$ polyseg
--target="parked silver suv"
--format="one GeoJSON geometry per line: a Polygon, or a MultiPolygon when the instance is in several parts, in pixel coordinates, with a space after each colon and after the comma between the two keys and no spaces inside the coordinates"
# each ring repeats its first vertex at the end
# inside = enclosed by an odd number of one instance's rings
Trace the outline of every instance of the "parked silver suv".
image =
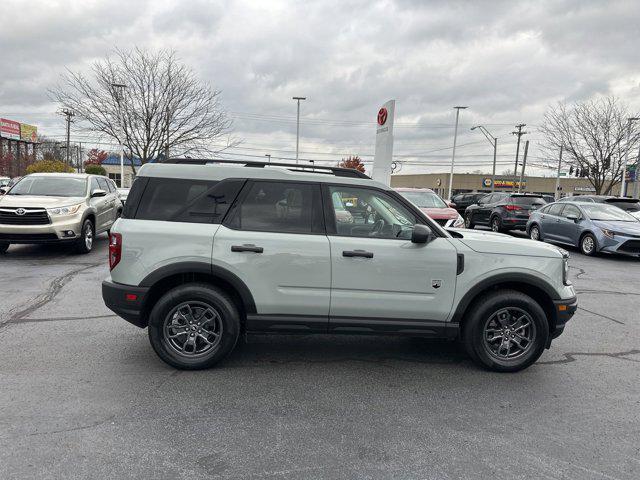
{"type": "Polygon", "coordinates": [[[0,196],[0,253],[5,253],[11,244],[54,243],[74,243],[80,253],[87,253],[92,250],[95,235],[109,230],[122,211],[122,206],[114,182],[105,177],[83,174],[51,173],[39,173],[25,176],[4,195],[0,196]]]}
{"type": "Polygon", "coordinates": [[[188,159],[142,166],[130,193],[122,216],[111,229],[109,258],[111,273],[102,286],[104,302],[110,309],[133,324],[148,329],[151,344],[162,360],[179,369],[209,368],[230,353],[241,333],[280,333],[397,334],[462,340],[470,356],[479,364],[498,371],[516,371],[531,365],[562,331],[576,309],[576,294],[568,279],[568,254],[557,247],[489,232],[445,230],[398,193],[354,170],[302,165],[220,162],[188,159]],[[368,215],[343,214],[348,205],[357,206],[368,215]]]}

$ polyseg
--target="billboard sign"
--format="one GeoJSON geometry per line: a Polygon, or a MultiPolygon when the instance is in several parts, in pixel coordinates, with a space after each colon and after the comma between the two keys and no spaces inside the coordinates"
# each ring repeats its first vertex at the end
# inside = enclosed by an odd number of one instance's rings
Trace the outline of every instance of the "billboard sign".
{"type": "Polygon", "coordinates": [[[20,140],[20,123],[11,120],[0,118],[0,137],[15,140],[20,140]]]}
{"type": "MultiPolygon", "coordinates": [[[[516,188],[526,188],[526,180],[522,180],[522,185],[520,185],[520,181],[516,181],[507,179],[496,179],[494,185],[495,188],[514,188],[514,183],[516,188]]],[[[487,177],[483,178],[482,185],[483,188],[487,188],[491,187],[492,182],[491,178],[487,177]]]]}
{"type": "Polygon", "coordinates": [[[390,185],[390,181],[392,170],[393,144],[393,131],[395,104],[395,100],[390,100],[383,105],[377,112],[376,139],[375,153],[371,178],[386,185],[390,185]]]}
{"type": "Polygon", "coordinates": [[[20,134],[21,140],[36,143],[37,141],[37,127],[32,125],[21,123],[20,126],[20,134]]]}

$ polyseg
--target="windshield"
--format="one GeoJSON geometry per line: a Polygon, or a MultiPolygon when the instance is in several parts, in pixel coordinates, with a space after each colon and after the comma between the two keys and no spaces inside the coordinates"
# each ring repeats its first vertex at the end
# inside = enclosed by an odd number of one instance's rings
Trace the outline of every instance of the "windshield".
{"type": "Polygon", "coordinates": [[[637,222],[638,220],[616,206],[605,204],[586,204],[581,206],[587,215],[591,220],[614,221],[637,222]]]}
{"type": "Polygon", "coordinates": [[[409,191],[400,191],[399,193],[405,198],[411,202],[415,205],[421,208],[448,208],[448,206],[439,196],[434,193],[429,192],[409,191]]]}
{"type": "Polygon", "coordinates": [[[23,178],[6,194],[11,195],[27,195],[46,196],[69,197],[82,197],[86,195],[87,184],[87,180],[83,178],[71,177],[35,176],[31,176],[23,178]]]}

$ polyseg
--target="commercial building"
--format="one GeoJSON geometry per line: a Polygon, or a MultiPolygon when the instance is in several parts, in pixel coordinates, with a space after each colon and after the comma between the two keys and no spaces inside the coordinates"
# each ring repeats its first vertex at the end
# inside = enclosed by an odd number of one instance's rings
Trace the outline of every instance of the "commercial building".
{"type": "Polygon", "coordinates": [[[135,177],[131,165],[132,160],[136,171],[143,165],[139,158],[134,158],[124,157],[124,183],[121,185],[121,167],[120,156],[113,154],[104,159],[101,164],[106,171],[109,178],[115,181],[116,185],[121,186],[124,188],[130,188],[135,177]]]}
{"type": "MultiPolygon", "coordinates": [[[[428,174],[397,174],[391,176],[391,187],[431,188],[444,198],[448,195],[449,173],[430,173],[428,174]]],[[[467,192],[492,192],[492,180],[491,175],[481,174],[465,174],[453,174],[453,194],[467,192]]],[[[527,176],[523,178],[521,192],[555,195],[556,187],[556,177],[541,177],[527,176]]],[[[595,190],[587,178],[560,177],[560,196],[569,196],[585,194],[594,194],[595,190]]],[[[495,191],[510,191],[514,189],[514,178],[506,176],[496,176],[495,183],[495,191]]],[[[620,195],[620,184],[612,188],[612,195],[620,195]]],[[[516,181],[516,189],[520,183],[516,181]]]]}

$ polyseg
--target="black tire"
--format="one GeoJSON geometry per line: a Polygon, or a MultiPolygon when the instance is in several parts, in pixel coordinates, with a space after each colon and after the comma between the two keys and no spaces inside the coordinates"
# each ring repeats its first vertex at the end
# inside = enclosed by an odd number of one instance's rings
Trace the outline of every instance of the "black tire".
{"type": "Polygon", "coordinates": [[[90,219],[86,219],[83,223],[79,238],[76,243],[76,251],[80,254],[87,254],[91,252],[93,248],[93,244],[95,239],[95,227],[93,223],[90,219]]]}
{"type": "Polygon", "coordinates": [[[236,345],[240,331],[240,315],[235,304],[225,292],[211,285],[204,283],[189,283],[177,287],[165,293],[154,306],[149,317],[148,336],[153,349],[164,362],[178,369],[195,370],[210,368],[228,356],[236,345]],[[183,316],[177,310],[186,304],[191,306],[193,325],[188,322],[189,315],[183,316]],[[213,313],[207,320],[205,308],[211,309],[213,313]],[[192,336],[193,349],[185,347],[192,336]],[[204,349],[200,354],[196,350],[198,345],[204,349]],[[202,307],[202,312],[198,315],[196,310],[202,307]],[[178,351],[183,341],[183,352],[178,351]],[[179,323],[184,323],[184,327],[180,326],[173,327],[179,323]],[[175,337],[170,339],[171,331],[175,337]],[[200,328],[207,333],[202,334],[200,328]]]}
{"type": "Polygon", "coordinates": [[[514,372],[522,370],[534,363],[543,352],[548,341],[549,331],[548,321],[544,312],[540,305],[528,295],[512,290],[498,290],[482,298],[469,309],[470,313],[469,317],[465,319],[462,332],[462,341],[469,356],[477,363],[487,369],[500,372],[514,372]],[[487,331],[493,324],[501,325],[496,321],[501,312],[506,312],[509,319],[504,321],[508,323],[526,313],[524,320],[520,321],[520,329],[516,319],[512,327],[503,328],[500,334],[492,333],[493,338],[499,338],[498,343],[492,342],[487,331]],[[509,357],[511,346],[517,350],[521,350],[520,354],[509,357]],[[505,340],[504,345],[510,345],[505,355],[501,354],[505,340]],[[523,344],[521,349],[514,346],[516,341],[523,344]],[[530,339],[526,342],[520,334],[526,335],[530,339]],[[492,351],[492,347],[498,347],[498,352],[492,351]],[[525,322],[529,323],[529,328],[523,326],[525,322]],[[514,333],[519,332],[517,339],[514,333]]]}
{"type": "Polygon", "coordinates": [[[530,238],[533,240],[538,241],[543,241],[543,239],[540,231],[540,227],[536,224],[535,223],[531,225],[531,226],[528,233],[530,238]]]}
{"type": "Polygon", "coordinates": [[[597,241],[591,233],[587,233],[581,237],[579,247],[582,254],[589,256],[596,256],[598,247],[597,241]]]}
{"type": "Polygon", "coordinates": [[[492,218],[491,216],[490,226],[491,230],[498,233],[504,232],[504,230],[500,217],[496,215],[495,214],[492,218]]]}
{"type": "Polygon", "coordinates": [[[10,243],[6,242],[0,242],[0,254],[5,254],[8,249],[10,245],[10,243]]]}
{"type": "Polygon", "coordinates": [[[467,212],[465,216],[465,228],[472,229],[474,229],[475,225],[475,224],[473,221],[473,215],[471,212],[467,212]]]}

